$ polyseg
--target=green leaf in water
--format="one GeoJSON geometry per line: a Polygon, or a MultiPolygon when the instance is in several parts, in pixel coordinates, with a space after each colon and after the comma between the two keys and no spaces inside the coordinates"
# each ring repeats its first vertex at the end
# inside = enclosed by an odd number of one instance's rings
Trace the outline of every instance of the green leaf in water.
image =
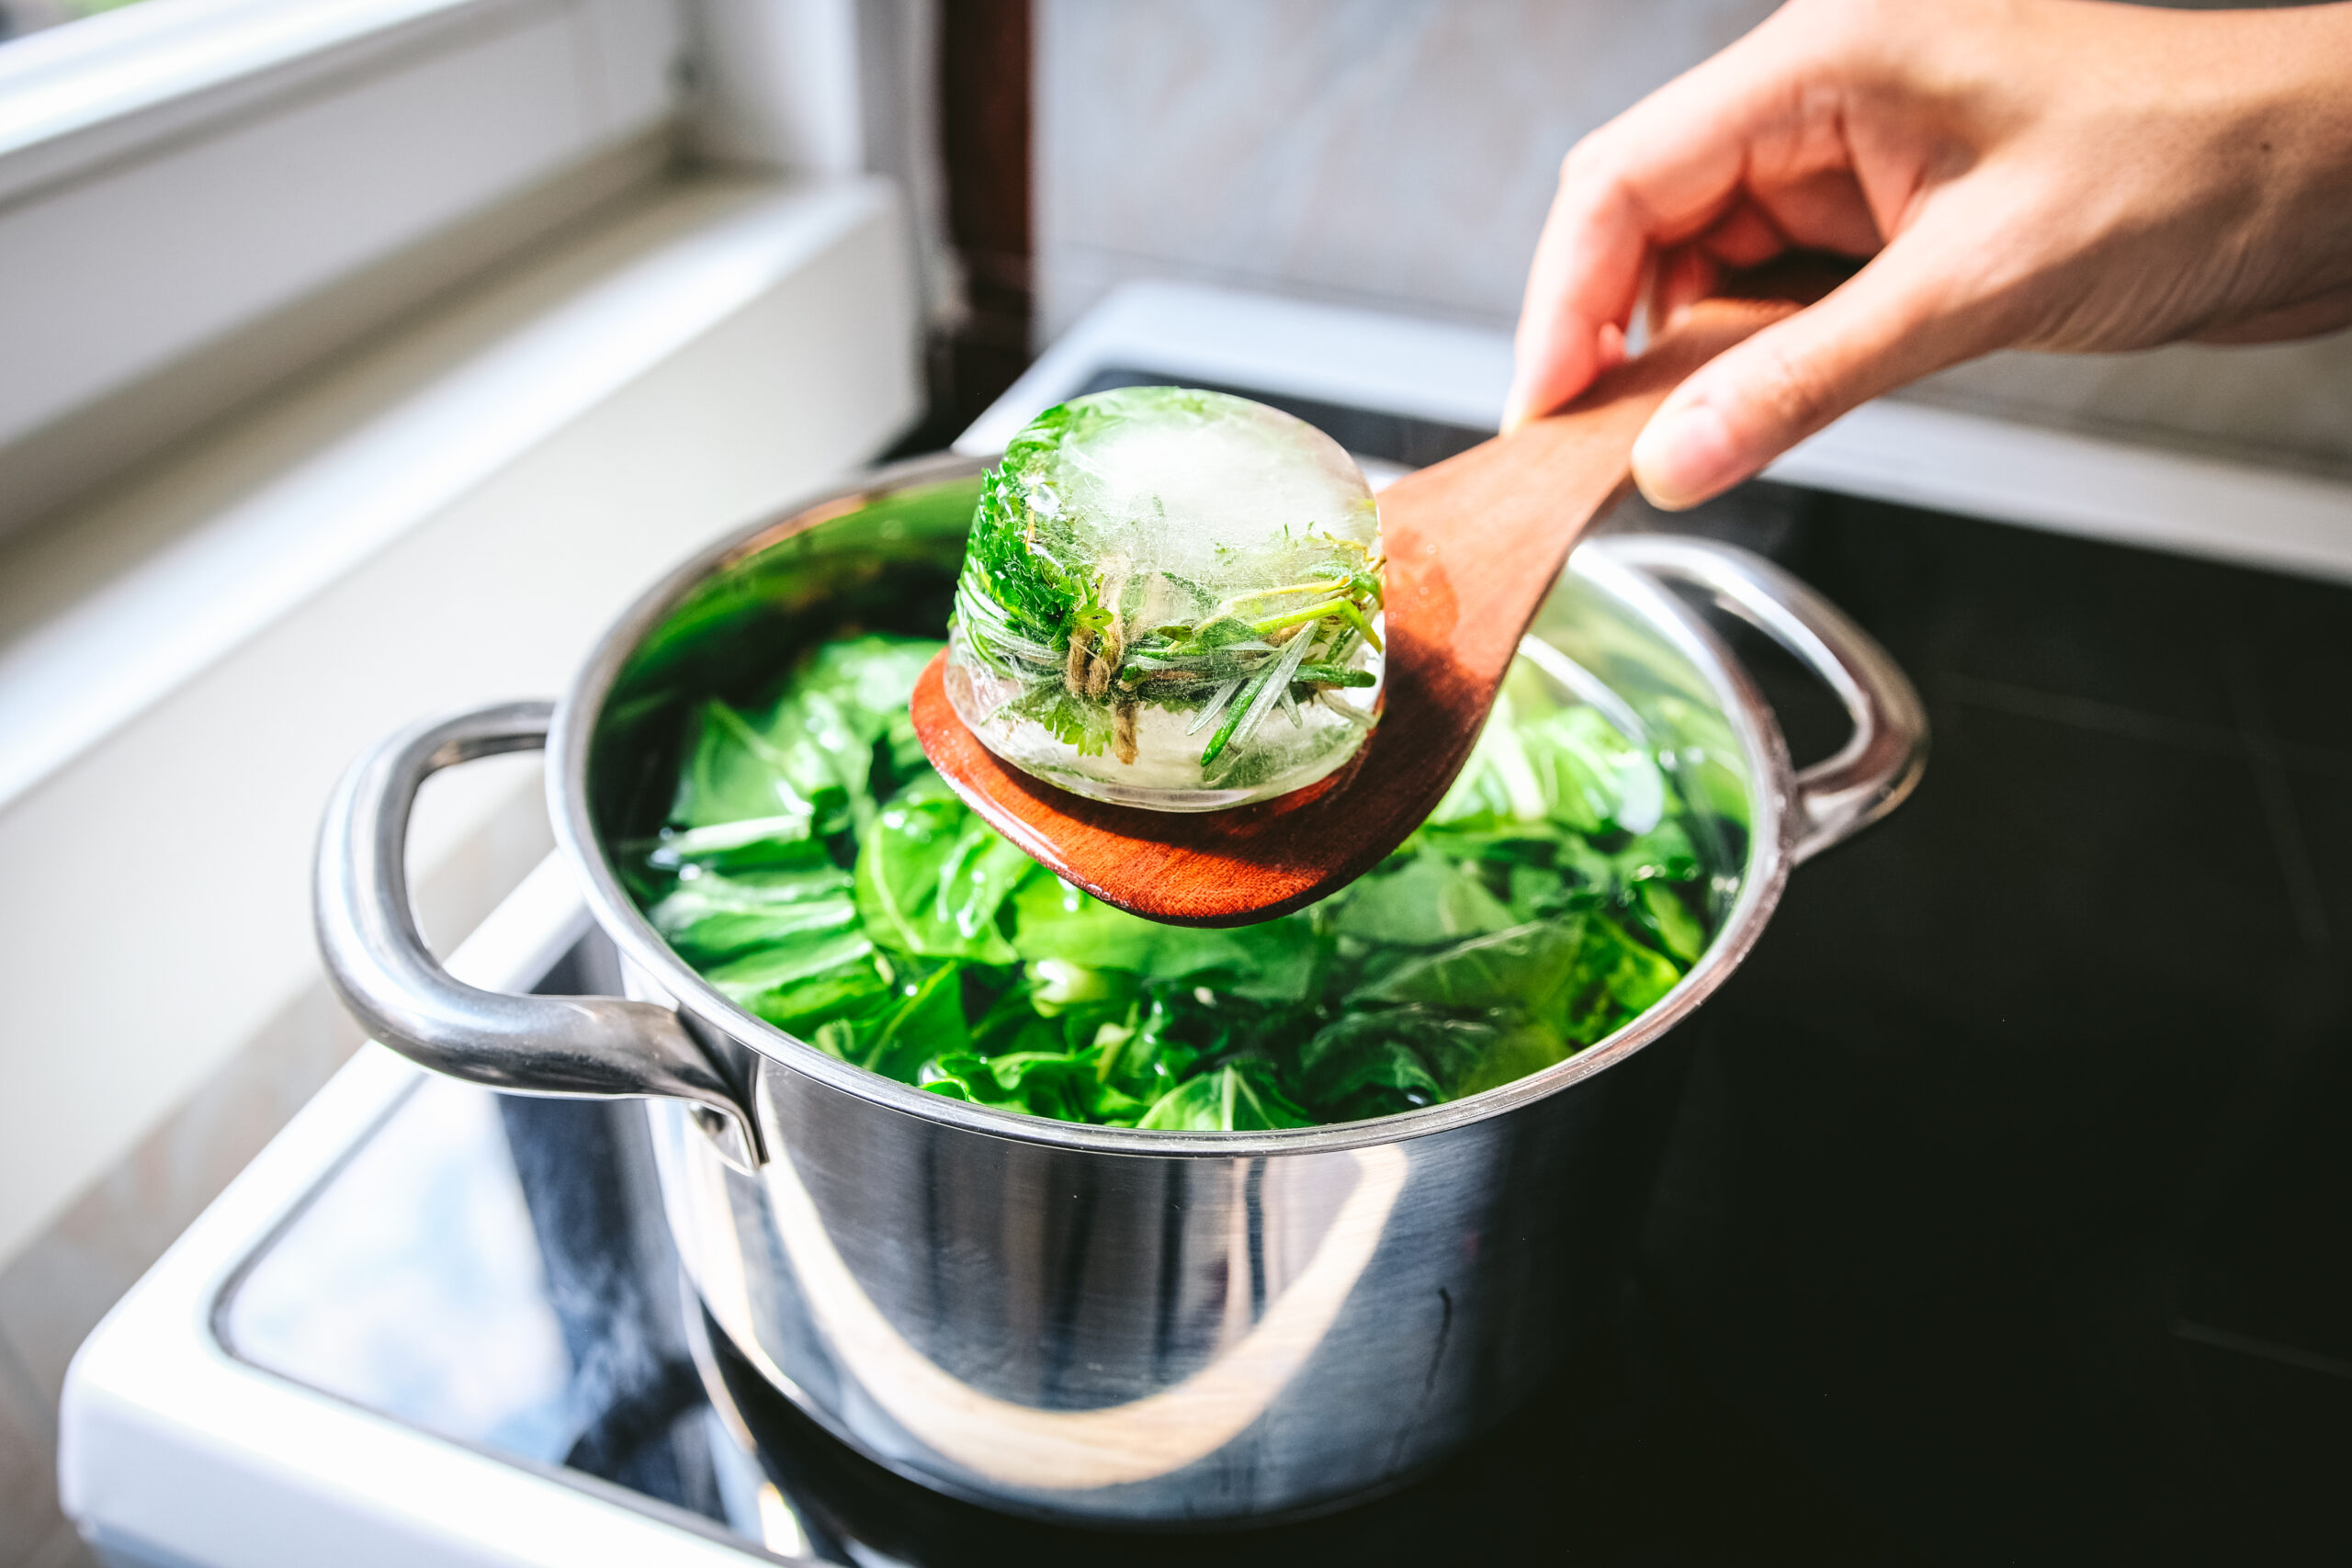
{"type": "Polygon", "coordinates": [[[855,869],[857,908],[875,941],[898,951],[931,957],[961,957],[986,964],[1011,964],[1018,956],[997,925],[998,912],[1014,887],[1035,869],[1033,861],[989,830],[934,775],[924,775],[878,812],[864,836],[855,869]]]}
{"type": "Polygon", "coordinates": [[[873,1005],[889,991],[895,972],[861,931],[854,929],[815,940],[762,950],[705,970],[706,977],[727,997],[775,1025],[803,1035],[825,1022],[873,1005]]]}
{"type": "Polygon", "coordinates": [[[848,874],[825,862],[797,869],[751,871],[730,875],[690,866],[670,893],[648,911],[649,921],[679,953],[695,964],[718,964],[752,949],[836,932],[854,927],[859,918],[848,874]]]}
{"type": "Polygon", "coordinates": [[[1514,1010],[1497,1010],[1483,1017],[1466,1018],[1414,1007],[1347,1014],[1319,1031],[1298,1053],[1298,1085],[1302,1100],[1329,1120],[1350,1120],[1398,1112],[1462,1097],[1507,1083],[1564,1059],[1570,1052],[1559,1037],[1514,1010]]]}
{"type": "Polygon", "coordinates": [[[1499,1010],[1520,1010],[1562,1037],[1579,1045],[1589,1044],[1662,998],[1680,977],[1673,962],[1628,938],[1615,923],[1600,911],[1585,910],[1492,933],[1403,964],[1349,998],[1362,1004],[1419,1004],[1480,1013],[1499,1010]]]}
{"type": "Polygon", "coordinates": [[[808,838],[829,830],[847,802],[837,777],[820,754],[781,750],[728,704],[711,699],[695,711],[686,762],[670,812],[670,826],[687,830],[755,820],[765,825],[760,836],[772,839],[808,838]]]}
{"type": "Polygon", "coordinates": [[[1283,1093],[1273,1064],[1263,1058],[1252,1057],[1231,1061],[1182,1083],[1155,1102],[1136,1124],[1142,1129],[1223,1132],[1274,1129],[1314,1125],[1314,1118],[1283,1093]]]}
{"type": "Polygon", "coordinates": [[[1254,926],[1220,930],[1169,926],[1117,910],[1046,874],[1024,881],[1012,896],[1016,915],[1012,947],[1025,961],[1059,960],[1088,969],[1125,969],[1146,980],[1214,980],[1219,988],[1253,1000],[1277,1002],[1302,1001],[1312,989],[1325,945],[1307,919],[1293,916],[1254,926]]]}
{"type": "Polygon", "coordinates": [[[1397,856],[1349,887],[1331,902],[1337,911],[1331,925],[1335,935],[1370,942],[1412,947],[1436,946],[1502,930],[1518,922],[1510,908],[1485,887],[1476,867],[1426,850],[1408,856],[1397,856]]]}

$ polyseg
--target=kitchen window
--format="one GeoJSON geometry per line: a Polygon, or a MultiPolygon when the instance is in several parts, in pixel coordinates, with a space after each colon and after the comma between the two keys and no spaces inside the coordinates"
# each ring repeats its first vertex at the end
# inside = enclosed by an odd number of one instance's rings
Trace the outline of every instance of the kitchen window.
{"type": "Polygon", "coordinates": [[[0,533],[32,519],[658,170],[669,158],[681,93],[684,19],[675,0],[143,0],[97,11],[97,0],[8,0],[14,37],[0,46],[0,340],[11,344],[0,392],[0,533]],[[62,17],[69,23],[25,32],[26,23],[62,17]]]}

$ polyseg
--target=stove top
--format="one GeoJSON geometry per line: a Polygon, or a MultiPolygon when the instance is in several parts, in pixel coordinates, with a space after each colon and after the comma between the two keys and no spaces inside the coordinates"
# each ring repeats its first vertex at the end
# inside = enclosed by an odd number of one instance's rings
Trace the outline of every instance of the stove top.
{"type": "MultiPolygon", "coordinates": [[[[119,1562],[741,1561],[745,1552],[835,1563],[1515,1562],[1535,1557],[1599,1564],[2271,1563],[2352,1561],[2352,589],[1785,485],[1758,483],[1671,522],[1629,507],[1611,527],[1670,527],[1736,539],[1789,566],[1894,652],[1928,698],[1936,750],[1919,792],[1889,819],[1794,876],[1763,942],[1687,1028],[1695,1060],[1646,1230],[1609,1331],[1518,1418],[1397,1494],[1317,1520],[1245,1533],[1107,1536],[1018,1521],[942,1497],[862,1460],[793,1409],[736,1358],[679,1287],[636,1112],[628,1106],[505,1098],[425,1077],[372,1048],[92,1340],[68,1397],[67,1502],[119,1562]],[[187,1517],[255,1498],[276,1547],[187,1517]],[[196,1447],[262,1457],[302,1486],[246,1486],[257,1457],[192,1467],[196,1447]]],[[[481,942],[476,983],[609,990],[611,957],[550,864],[481,942]]],[[[1429,461],[1476,431],[1428,408],[1368,412],[1320,397],[1276,392],[1352,446],[1397,464],[1429,461]]],[[[1842,740],[1840,709],[1763,639],[1724,623],[1781,713],[1801,762],[1842,740]]],[[[1169,378],[1148,360],[1098,362],[1074,386],[1169,378]]]]}

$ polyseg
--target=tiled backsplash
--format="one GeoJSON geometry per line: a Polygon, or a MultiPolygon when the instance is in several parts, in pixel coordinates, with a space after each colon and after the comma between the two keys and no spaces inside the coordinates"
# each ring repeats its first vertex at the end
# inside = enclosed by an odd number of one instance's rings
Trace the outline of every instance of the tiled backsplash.
{"type": "MultiPolygon", "coordinates": [[[[1764,0],[1157,0],[1110,6],[1084,0],[1040,0],[1037,12],[1036,237],[1041,341],[1050,341],[1118,282],[1170,276],[1506,325],[1516,316],[1525,268],[1565,152],[1580,135],[1744,33],[1775,7],[1764,0]]],[[[2188,347],[2089,358],[2007,355],[1938,378],[1913,395],[1979,410],[2335,470],[2352,470],[2352,335],[2249,351],[2188,347]]]]}

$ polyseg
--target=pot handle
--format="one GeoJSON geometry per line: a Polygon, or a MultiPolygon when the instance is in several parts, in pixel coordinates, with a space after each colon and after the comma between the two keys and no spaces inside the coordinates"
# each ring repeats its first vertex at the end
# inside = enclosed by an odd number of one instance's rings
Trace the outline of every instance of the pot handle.
{"type": "Polygon", "coordinates": [[[425,947],[413,914],[405,873],[406,835],[414,797],[425,778],[441,768],[491,755],[545,746],[553,705],[537,702],[500,705],[413,727],[389,738],[351,765],[331,800],[321,832],[313,890],[317,935],[329,978],[347,1008],[376,1039],[427,1068],[503,1091],[593,1099],[666,1096],[689,1101],[731,1163],[753,1168],[761,1149],[752,1120],[673,1010],[646,1002],[599,997],[517,996],[483,991],[452,977],[425,947]]]}
{"type": "Polygon", "coordinates": [[[1795,778],[1796,836],[1792,858],[1799,863],[1847,840],[1895,807],[1916,787],[1926,765],[1929,729],[1921,698],[1905,672],[1875,639],[1809,586],[1758,554],[1713,540],[1659,535],[1624,535],[1605,541],[1610,556],[1655,575],[1706,590],[1719,606],[1755,626],[1804,663],[1839,697],[1853,724],[1853,735],[1838,752],[1798,772],[1795,778]]]}

